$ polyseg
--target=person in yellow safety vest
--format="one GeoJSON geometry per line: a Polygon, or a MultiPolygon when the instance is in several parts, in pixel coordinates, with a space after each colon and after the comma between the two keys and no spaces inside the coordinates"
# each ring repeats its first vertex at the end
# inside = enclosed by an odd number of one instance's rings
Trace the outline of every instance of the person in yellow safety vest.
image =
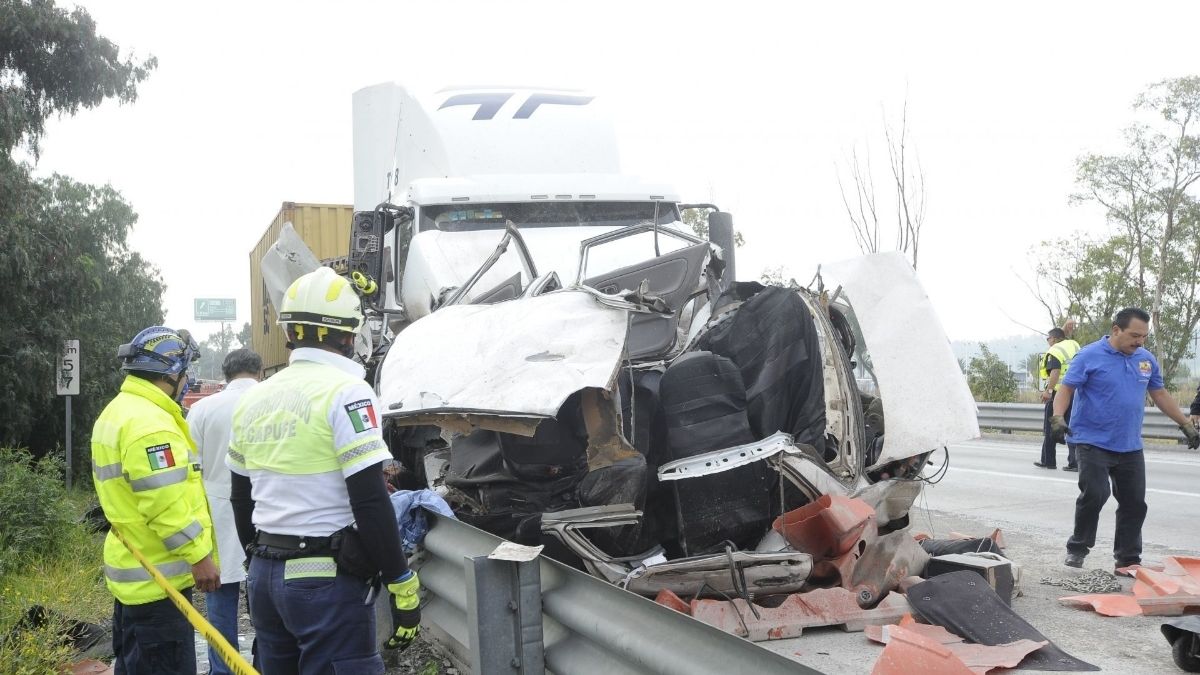
{"type": "Polygon", "coordinates": [[[364,367],[352,360],[355,338],[364,321],[359,298],[351,283],[324,266],[295,280],[282,298],[279,316],[292,349],[288,367],[248,391],[236,407],[226,461],[231,471],[231,500],[239,536],[251,554],[247,594],[258,646],[258,656],[263,675],[310,673],[383,673],[383,664],[375,638],[374,596],[382,582],[392,594],[393,629],[388,648],[407,648],[419,631],[419,580],[402,552],[398,526],[384,481],[383,465],[393,459],[381,434],[377,398],[364,379],[364,367]]]}
{"type": "MultiPolygon", "coordinates": [[[[1063,328],[1053,328],[1047,334],[1048,349],[1041,360],[1040,373],[1041,380],[1044,384],[1041,398],[1045,408],[1044,412],[1043,443],[1040,461],[1033,462],[1039,468],[1052,469],[1056,468],[1056,442],[1050,428],[1050,418],[1053,413],[1054,398],[1061,382],[1069,369],[1071,361],[1081,348],[1077,341],[1067,336],[1063,328]]],[[[1078,472],[1074,444],[1068,444],[1068,452],[1067,465],[1063,467],[1064,471],[1078,472]]],[[[1069,421],[1070,411],[1070,402],[1064,417],[1069,421]]],[[[1074,322],[1068,322],[1066,326],[1072,326],[1074,322]]]]}
{"type": "MultiPolygon", "coordinates": [[[[220,584],[209,509],[202,481],[200,464],[179,404],[188,388],[187,366],[199,357],[197,345],[187,332],[154,325],[138,333],[130,343],[120,346],[117,355],[126,374],[118,395],[107,405],[95,422],[91,442],[93,477],[97,497],[108,521],[190,601],[192,586],[202,591],[214,591],[220,584]]],[[[116,673],[196,674],[196,659],[192,627],[125,545],[110,530],[103,545],[104,574],[107,587],[114,596],[113,643],[116,673]]]]}

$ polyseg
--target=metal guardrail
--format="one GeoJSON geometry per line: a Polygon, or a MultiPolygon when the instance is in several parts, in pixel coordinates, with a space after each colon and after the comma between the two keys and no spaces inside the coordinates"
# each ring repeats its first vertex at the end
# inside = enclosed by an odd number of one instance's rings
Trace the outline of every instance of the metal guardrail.
{"type": "Polygon", "coordinates": [[[426,594],[422,614],[426,635],[441,643],[459,665],[478,674],[550,672],[565,675],[604,673],[656,673],[688,675],[699,673],[814,673],[818,671],[543,556],[531,562],[511,562],[486,558],[503,540],[464,523],[428,513],[431,526],[415,562],[426,594]]]}
{"type": "MultiPolygon", "coordinates": [[[[977,403],[978,411],[978,423],[981,428],[996,429],[1005,432],[1016,430],[1021,431],[1043,431],[1044,406],[1040,404],[1000,403],[982,403],[977,403]]],[[[1142,436],[1148,438],[1178,440],[1182,438],[1178,425],[1156,408],[1148,407],[1145,411],[1142,436]]]]}

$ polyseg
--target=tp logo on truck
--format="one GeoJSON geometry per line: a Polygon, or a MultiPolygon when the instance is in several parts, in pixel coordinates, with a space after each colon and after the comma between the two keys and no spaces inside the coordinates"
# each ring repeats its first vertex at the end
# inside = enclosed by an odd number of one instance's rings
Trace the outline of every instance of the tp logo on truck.
{"type": "MultiPolygon", "coordinates": [[[[478,106],[472,120],[489,120],[494,118],[500,109],[514,94],[510,93],[471,93],[451,96],[438,108],[439,110],[450,107],[471,105],[478,106]]],[[[588,104],[594,97],[543,93],[532,93],[515,113],[512,119],[528,119],[541,105],[563,105],[580,106],[588,104]]]]}

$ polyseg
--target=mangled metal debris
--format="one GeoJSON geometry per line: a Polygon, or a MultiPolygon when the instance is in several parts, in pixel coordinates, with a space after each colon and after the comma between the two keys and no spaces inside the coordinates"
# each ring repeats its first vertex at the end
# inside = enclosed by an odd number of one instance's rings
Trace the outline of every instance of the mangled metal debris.
{"type": "MultiPolygon", "coordinates": [[[[947,444],[978,436],[973,402],[932,307],[903,256],[883,253],[827,269],[814,289],[783,288],[726,279],[721,249],[677,229],[639,223],[582,241],[576,269],[549,270],[533,258],[519,228],[510,226],[474,272],[461,270],[462,286],[436,289],[419,321],[382,315],[383,342],[374,371],[389,446],[413,481],[439,491],[461,520],[520,544],[547,546],[544,553],[643,596],[669,592],[702,600],[737,598],[753,616],[797,603],[782,596],[850,598],[855,612],[904,602],[890,592],[923,568],[929,556],[904,529],[930,454],[947,444]],[[623,257],[653,236],[653,253],[587,278],[587,261],[617,242],[623,257]],[[498,280],[502,285],[482,293],[474,287],[498,280]]],[[[272,265],[281,284],[305,258],[284,244],[272,265]]]]}
{"type": "Polygon", "coordinates": [[[927,557],[906,533],[884,534],[905,524],[927,455],[940,445],[978,435],[970,400],[944,338],[917,344],[895,338],[917,323],[924,332],[941,330],[922,291],[904,262],[886,254],[841,268],[835,293],[720,282],[720,262],[698,241],[615,274],[619,283],[582,283],[491,304],[449,304],[397,334],[380,369],[380,394],[394,454],[451,503],[461,519],[523,544],[557,542],[548,552],[630,590],[653,597],[663,590],[704,597],[762,597],[840,585],[854,590],[864,607],[877,603],[906,576],[919,571],[927,557]],[[806,542],[771,536],[776,520],[798,509],[837,503],[872,513],[860,536],[840,535],[837,556],[806,542]],[[860,392],[854,367],[868,381],[895,382],[921,374],[922,402],[890,401],[887,385],[876,388],[882,398],[860,392]],[[858,298],[865,306],[891,317],[890,303],[907,303],[894,322],[864,319],[858,298]],[[681,269],[680,275],[663,277],[661,269],[681,269]]]}

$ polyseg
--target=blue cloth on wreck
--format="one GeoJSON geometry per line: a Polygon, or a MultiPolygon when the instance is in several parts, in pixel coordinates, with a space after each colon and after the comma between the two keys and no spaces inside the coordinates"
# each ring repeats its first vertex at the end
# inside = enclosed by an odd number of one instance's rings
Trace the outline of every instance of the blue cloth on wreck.
{"type": "Polygon", "coordinates": [[[445,500],[434,491],[427,489],[413,491],[403,490],[392,493],[390,497],[402,538],[402,546],[406,554],[411,553],[422,540],[429,529],[423,508],[455,519],[455,515],[445,500]]]}

